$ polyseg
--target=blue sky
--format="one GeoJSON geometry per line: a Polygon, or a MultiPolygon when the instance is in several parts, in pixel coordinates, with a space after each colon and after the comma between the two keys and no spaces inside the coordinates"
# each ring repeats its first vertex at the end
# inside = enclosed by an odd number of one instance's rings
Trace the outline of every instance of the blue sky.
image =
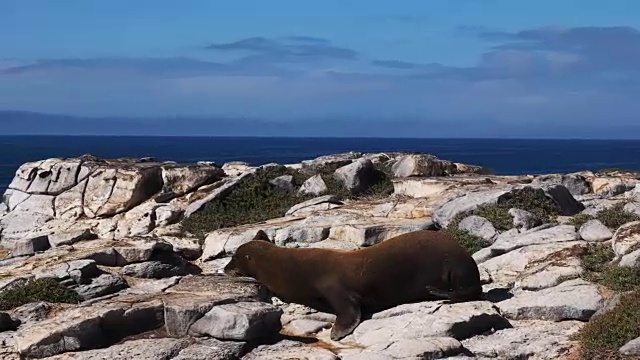
{"type": "Polygon", "coordinates": [[[409,119],[433,126],[447,124],[466,137],[476,127],[496,129],[507,127],[522,132],[541,127],[567,132],[573,127],[591,129],[595,136],[604,125],[621,129],[621,136],[638,123],[640,108],[640,2],[628,0],[590,1],[441,0],[388,2],[378,1],[266,1],[72,0],[62,1],[2,0],[0,10],[0,110],[23,110],[87,116],[177,116],[240,117],[302,122],[311,120],[360,118],[371,122],[409,119]]]}

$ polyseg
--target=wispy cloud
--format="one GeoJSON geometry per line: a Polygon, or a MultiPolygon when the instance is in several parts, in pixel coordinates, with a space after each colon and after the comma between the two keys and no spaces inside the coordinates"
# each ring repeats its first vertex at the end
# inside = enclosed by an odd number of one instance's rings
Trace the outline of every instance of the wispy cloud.
{"type": "Polygon", "coordinates": [[[247,38],[227,43],[216,43],[206,46],[206,49],[218,51],[245,51],[253,54],[246,57],[253,61],[260,60],[267,62],[302,62],[317,59],[353,60],[357,58],[359,54],[355,50],[333,45],[328,40],[314,37],[300,36],[295,36],[280,40],[272,39],[261,37],[255,37],[247,38]]]}

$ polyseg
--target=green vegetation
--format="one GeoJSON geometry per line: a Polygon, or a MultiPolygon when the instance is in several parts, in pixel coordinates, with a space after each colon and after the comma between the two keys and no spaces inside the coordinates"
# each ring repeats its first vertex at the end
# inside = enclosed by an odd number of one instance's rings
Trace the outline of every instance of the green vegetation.
{"type": "Polygon", "coordinates": [[[55,279],[47,278],[33,280],[22,286],[0,292],[0,311],[7,311],[28,303],[40,301],[45,301],[53,303],[69,303],[73,304],[78,303],[83,300],[76,292],[58,283],[55,279]]]}
{"type": "Polygon", "coordinates": [[[464,230],[461,230],[456,227],[450,227],[444,230],[443,230],[455,238],[461,246],[468,250],[472,254],[476,252],[489,245],[487,241],[464,230]]]}
{"type": "Polygon", "coordinates": [[[283,175],[292,175],[294,184],[297,188],[310,177],[319,174],[323,179],[329,190],[325,193],[334,195],[341,199],[346,199],[387,196],[393,192],[393,186],[391,180],[390,169],[384,164],[376,164],[377,175],[370,187],[362,193],[355,195],[351,194],[339,180],[335,178],[334,173],[337,166],[326,166],[322,168],[302,171],[281,166],[257,170],[255,175],[251,176],[244,180],[223,199],[210,202],[200,211],[194,214],[182,222],[182,231],[191,233],[202,238],[208,233],[217,229],[259,222],[284,216],[287,210],[296,204],[314,198],[310,196],[284,192],[270,184],[270,180],[283,175]]]}
{"type": "Polygon", "coordinates": [[[573,337],[580,342],[582,355],[581,358],[588,359],[624,359],[617,354],[618,349],[626,343],[640,336],[640,302],[637,300],[640,295],[640,290],[635,291],[622,295],[619,303],[611,310],[603,315],[592,319],[573,337]]]}
{"type": "Polygon", "coordinates": [[[625,203],[621,202],[610,207],[598,211],[595,216],[584,214],[578,214],[572,217],[569,223],[579,228],[588,221],[596,219],[603,223],[607,227],[614,231],[618,229],[621,226],[627,223],[640,220],[640,216],[634,213],[624,210],[625,203]]]}
{"type": "Polygon", "coordinates": [[[600,220],[604,225],[614,230],[627,223],[640,220],[640,216],[634,213],[624,210],[625,203],[622,202],[610,207],[601,210],[597,213],[596,218],[600,220]]]}
{"type": "Polygon", "coordinates": [[[581,213],[574,216],[569,220],[569,224],[574,225],[578,229],[587,222],[593,219],[594,219],[594,217],[590,215],[581,213]]]}
{"type": "Polygon", "coordinates": [[[640,293],[640,267],[620,267],[616,262],[612,262],[614,254],[610,243],[589,244],[586,252],[582,255],[581,259],[584,272],[582,276],[587,280],[600,284],[614,291],[631,292],[622,296],[620,303],[610,311],[598,317],[591,319],[575,336],[576,340],[580,341],[583,358],[602,359],[618,359],[617,350],[627,342],[640,336],[640,303],[636,300],[640,293]]]}
{"type": "Polygon", "coordinates": [[[560,214],[560,209],[553,199],[547,197],[542,189],[530,187],[525,187],[506,194],[500,198],[499,202],[495,204],[487,204],[479,206],[476,209],[458,214],[452,220],[449,227],[457,227],[460,221],[471,215],[475,215],[483,217],[492,223],[496,230],[505,231],[513,228],[513,217],[507,212],[511,208],[517,208],[530,212],[539,218],[544,222],[548,222],[560,214]]]}

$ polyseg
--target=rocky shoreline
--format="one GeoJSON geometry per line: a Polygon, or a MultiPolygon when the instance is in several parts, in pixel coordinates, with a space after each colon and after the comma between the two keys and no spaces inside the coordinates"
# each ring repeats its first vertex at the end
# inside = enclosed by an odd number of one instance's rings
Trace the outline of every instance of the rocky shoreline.
{"type": "Polygon", "coordinates": [[[620,171],[497,177],[481,167],[439,159],[432,155],[395,153],[364,154],[353,152],[320,157],[295,164],[270,164],[254,167],[242,162],[181,164],[144,159],[100,159],[89,155],[70,159],[46,159],[21,165],[0,204],[0,357],[4,359],[40,358],[53,359],[380,359],[533,359],[634,358],[640,355],[640,330],[627,330],[615,316],[636,316],[624,300],[640,286],[640,174],[620,171]],[[394,236],[421,229],[434,229],[451,233],[471,251],[481,271],[486,300],[451,305],[444,301],[408,304],[384,311],[362,322],[351,335],[339,342],[330,341],[328,331],[334,316],[277,300],[256,282],[226,277],[220,272],[236,248],[262,230],[279,246],[351,249],[374,245],[394,236]],[[622,329],[612,336],[608,318],[617,321],[622,329]]]}

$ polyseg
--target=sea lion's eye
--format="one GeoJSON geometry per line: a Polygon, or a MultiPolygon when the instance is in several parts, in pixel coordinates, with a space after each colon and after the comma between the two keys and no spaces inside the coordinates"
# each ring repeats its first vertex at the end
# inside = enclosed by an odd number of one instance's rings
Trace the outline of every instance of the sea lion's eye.
{"type": "Polygon", "coordinates": [[[248,260],[250,260],[250,256],[249,255],[245,255],[245,259],[248,260]]]}

